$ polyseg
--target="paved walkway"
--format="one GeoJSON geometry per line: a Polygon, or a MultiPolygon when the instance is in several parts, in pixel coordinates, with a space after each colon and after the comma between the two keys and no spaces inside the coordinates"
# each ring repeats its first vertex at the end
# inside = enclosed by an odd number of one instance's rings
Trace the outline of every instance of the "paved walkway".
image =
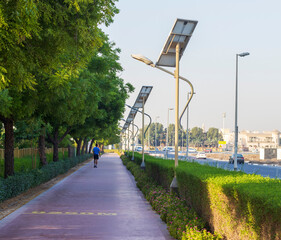
{"type": "Polygon", "coordinates": [[[136,186],[132,176],[123,165],[117,154],[105,154],[101,158],[97,169],[93,167],[92,162],[84,166],[63,180],[16,211],[0,221],[0,239],[89,239],[124,240],[133,239],[131,240],[171,239],[165,225],[156,213],[154,213],[149,204],[144,198],[136,186]]]}

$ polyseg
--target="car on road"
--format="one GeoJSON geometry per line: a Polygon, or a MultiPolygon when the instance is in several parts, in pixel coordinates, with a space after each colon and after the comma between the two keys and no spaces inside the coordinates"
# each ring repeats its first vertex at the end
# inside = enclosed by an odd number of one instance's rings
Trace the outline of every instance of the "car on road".
{"type": "Polygon", "coordinates": [[[135,151],[140,152],[142,151],[142,147],[141,146],[137,146],[135,149],[135,151]]]}
{"type": "Polygon", "coordinates": [[[164,147],[162,151],[166,151],[167,148],[167,151],[174,151],[174,148],[172,147],[166,147],[168,148],[164,147]]]}
{"type": "Polygon", "coordinates": [[[169,150],[168,151],[168,152],[174,154],[175,153],[175,149],[174,148],[169,150]]]}
{"type": "Polygon", "coordinates": [[[212,153],[212,149],[205,149],[205,153],[212,153]]]}
{"type": "Polygon", "coordinates": [[[196,159],[206,159],[206,155],[205,152],[198,152],[196,156],[196,159]]]}
{"type": "Polygon", "coordinates": [[[191,153],[197,153],[197,150],[193,148],[188,148],[188,152],[191,153]]]}
{"type": "Polygon", "coordinates": [[[252,149],[252,152],[255,153],[259,153],[259,149],[252,149]]]}
{"type": "MultiPolygon", "coordinates": [[[[242,154],[237,154],[237,163],[240,164],[238,163],[243,164],[244,164],[244,158],[242,154]]],[[[230,164],[234,164],[234,154],[232,154],[229,158],[229,162],[230,164]]]]}

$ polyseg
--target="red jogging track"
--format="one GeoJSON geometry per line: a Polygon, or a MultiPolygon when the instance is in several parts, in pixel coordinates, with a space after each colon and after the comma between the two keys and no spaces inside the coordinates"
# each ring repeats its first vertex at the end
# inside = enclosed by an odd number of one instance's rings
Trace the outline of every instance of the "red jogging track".
{"type": "Polygon", "coordinates": [[[153,212],[150,206],[136,186],[134,179],[130,173],[126,170],[117,154],[105,154],[99,159],[98,168],[93,168],[93,162],[87,164],[51,188],[11,214],[0,221],[0,239],[82,239],[88,239],[125,240],[129,239],[136,240],[156,240],[172,239],[166,229],[166,225],[161,220],[157,214],[153,212]]]}

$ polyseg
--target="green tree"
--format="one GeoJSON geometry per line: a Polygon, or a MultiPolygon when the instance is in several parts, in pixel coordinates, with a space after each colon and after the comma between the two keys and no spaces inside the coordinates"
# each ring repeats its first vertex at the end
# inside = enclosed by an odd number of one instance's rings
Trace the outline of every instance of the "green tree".
{"type": "MultiPolygon", "coordinates": [[[[145,144],[152,146],[160,146],[161,143],[165,143],[165,134],[163,125],[160,123],[151,123],[150,127],[149,128],[146,133],[145,138],[145,144]]],[[[142,143],[142,129],[140,129],[138,136],[140,143],[142,143]]],[[[148,126],[149,125],[145,125],[145,132],[148,126]]]]}
{"type": "Polygon", "coordinates": [[[212,127],[213,128],[209,128],[207,132],[207,138],[209,145],[218,147],[218,141],[222,141],[223,140],[223,136],[222,135],[219,131],[219,129],[212,127]]]}
{"type": "Polygon", "coordinates": [[[14,158],[13,153],[14,141],[13,128],[14,122],[29,117],[35,110],[37,101],[35,87],[41,84],[45,84],[44,80],[49,79],[47,86],[54,88],[58,88],[62,85],[69,87],[68,81],[72,81],[73,75],[78,75],[79,70],[86,65],[92,54],[101,43],[100,31],[97,26],[102,23],[106,25],[111,24],[114,15],[118,12],[114,4],[115,0],[71,0],[59,1],[55,0],[45,1],[17,0],[3,0],[0,5],[0,102],[5,102],[5,108],[0,110],[0,121],[4,122],[5,132],[5,177],[13,174],[14,164],[14,158]]]}
{"type": "Polygon", "coordinates": [[[195,145],[196,146],[203,146],[204,144],[205,138],[206,140],[205,135],[202,128],[197,127],[193,127],[191,131],[190,136],[191,143],[195,145]]]}
{"type": "Polygon", "coordinates": [[[77,144],[77,153],[80,154],[80,149],[82,141],[86,142],[88,138],[91,139],[90,150],[94,141],[105,142],[112,138],[111,134],[116,135],[118,128],[118,122],[124,111],[125,100],[128,98],[128,94],[134,90],[131,84],[124,84],[123,80],[117,76],[119,72],[123,70],[120,64],[118,63],[120,50],[116,48],[114,44],[109,42],[107,36],[104,36],[104,44],[96,53],[92,58],[87,68],[80,74],[79,79],[83,79],[92,84],[92,88],[88,90],[88,97],[85,104],[92,109],[85,111],[88,115],[85,121],[85,123],[76,125],[72,129],[71,134],[74,138],[77,144]],[[93,99],[94,93],[97,94],[97,98],[93,99]]]}
{"type": "Polygon", "coordinates": [[[175,124],[169,124],[168,131],[168,146],[174,146],[175,144],[175,124]]]}

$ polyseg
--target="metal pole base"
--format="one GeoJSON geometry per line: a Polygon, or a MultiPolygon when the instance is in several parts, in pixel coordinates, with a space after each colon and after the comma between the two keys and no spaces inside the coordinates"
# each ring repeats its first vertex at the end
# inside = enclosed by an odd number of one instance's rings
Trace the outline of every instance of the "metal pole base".
{"type": "Polygon", "coordinates": [[[142,161],[141,168],[142,169],[144,170],[145,168],[145,163],[143,162],[142,161]]]}
{"type": "Polygon", "coordinates": [[[170,192],[173,193],[178,194],[178,186],[176,177],[174,177],[172,182],[170,186],[170,192]]]}
{"type": "Polygon", "coordinates": [[[134,161],[134,157],[133,158],[132,156],[131,161],[134,161]]]}

